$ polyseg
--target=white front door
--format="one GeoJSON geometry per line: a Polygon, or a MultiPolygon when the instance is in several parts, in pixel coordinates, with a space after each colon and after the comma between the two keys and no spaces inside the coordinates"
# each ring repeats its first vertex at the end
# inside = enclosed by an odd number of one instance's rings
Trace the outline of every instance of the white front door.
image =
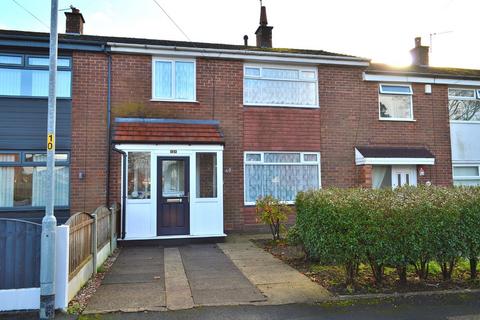
{"type": "Polygon", "coordinates": [[[417,181],[416,166],[392,166],[392,187],[395,188],[397,187],[406,185],[415,186],[417,185],[417,181]]]}

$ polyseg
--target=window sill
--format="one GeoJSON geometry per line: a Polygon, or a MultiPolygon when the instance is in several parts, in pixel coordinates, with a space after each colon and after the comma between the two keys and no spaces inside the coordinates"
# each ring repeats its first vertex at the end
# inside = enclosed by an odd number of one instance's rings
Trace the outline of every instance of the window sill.
{"type": "Polygon", "coordinates": [[[197,104],[200,102],[196,100],[177,100],[159,99],[153,98],[149,100],[152,102],[163,102],[180,103],[190,103],[197,104]]]}
{"type": "Polygon", "coordinates": [[[248,104],[244,103],[244,107],[263,107],[282,108],[290,108],[309,109],[318,109],[321,107],[318,105],[314,106],[310,106],[292,105],[281,105],[263,104],[248,104]]]}
{"type": "Polygon", "coordinates": [[[394,118],[390,119],[386,118],[379,118],[379,121],[383,121],[400,122],[415,122],[418,120],[414,119],[398,119],[394,118]]]}
{"type": "Polygon", "coordinates": [[[472,120],[450,120],[450,123],[454,123],[469,124],[480,124],[480,121],[472,120]]]}

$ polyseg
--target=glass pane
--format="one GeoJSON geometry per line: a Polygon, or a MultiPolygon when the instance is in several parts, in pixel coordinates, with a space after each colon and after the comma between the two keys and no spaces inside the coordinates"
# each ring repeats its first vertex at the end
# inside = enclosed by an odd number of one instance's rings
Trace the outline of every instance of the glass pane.
{"type": "Polygon", "coordinates": [[[479,176],[479,167],[477,166],[459,166],[453,168],[453,175],[456,177],[470,177],[479,176]]]}
{"type": "Polygon", "coordinates": [[[0,55],[0,64],[6,64],[17,65],[21,65],[22,63],[22,56],[4,55],[0,55]]]}
{"type": "Polygon", "coordinates": [[[0,95],[5,96],[17,96],[21,95],[22,71],[22,69],[16,69],[0,68],[0,95]]]}
{"type": "Polygon", "coordinates": [[[128,152],[128,199],[150,199],[151,195],[150,190],[151,183],[150,178],[150,152],[128,152]]]}
{"type": "Polygon", "coordinates": [[[300,153],[265,153],[264,156],[264,162],[269,163],[296,163],[301,161],[300,158],[300,153]]]}
{"type": "Polygon", "coordinates": [[[172,98],[173,94],[172,93],[172,63],[163,61],[155,61],[155,83],[154,85],[155,89],[154,93],[155,97],[160,98],[172,98]]]}
{"type": "Polygon", "coordinates": [[[184,178],[185,170],[185,164],[183,160],[163,160],[162,163],[162,197],[178,197],[185,196],[185,176],[184,178]]]}
{"type": "MultiPolygon", "coordinates": [[[[29,57],[28,60],[28,64],[34,66],[40,66],[49,67],[49,58],[47,57],[29,57]]],[[[63,58],[59,58],[57,61],[57,67],[70,67],[70,59],[63,58]]]]}
{"type": "Polygon", "coordinates": [[[475,98],[475,90],[471,89],[463,89],[449,88],[448,91],[448,95],[452,97],[475,98]]]}
{"type": "Polygon", "coordinates": [[[254,202],[260,197],[271,195],[283,201],[294,201],[298,192],[319,188],[319,170],[318,165],[269,165],[253,164],[245,166],[245,198],[246,202],[254,202]]]}
{"type": "MultiPolygon", "coordinates": [[[[0,167],[0,207],[29,207],[27,206],[41,207],[45,206],[45,194],[47,183],[46,167],[0,167]]],[[[55,167],[55,206],[69,206],[69,167],[55,167]]]]}
{"type": "Polygon", "coordinates": [[[409,119],[413,118],[412,117],[411,106],[411,96],[397,95],[389,95],[379,94],[380,104],[380,114],[381,118],[409,119]]]}
{"type": "Polygon", "coordinates": [[[480,100],[469,100],[449,99],[449,112],[450,120],[473,121],[480,121],[480,100]]]}
{"type": "Polygon", "coordinates": [[[406,174],[406,185],[410,185],[410,183],[409,174],[406,174]]]}
{"type": "Polygon", "coordinates": [[[193,101],[195,97],[194,90],[195,75],[194,74],[194,62],[175,62],[175,87],[176,99],[185,100],[191,100],[193,101]]]}
{"type": "Polygon", "coordinates": [[[255,161],[257,162],[261,161],[261,154],[255,154],[251,153],[246,155],[246,161],[255,161]]]}
{"type": "MultiPolygon", "coordinates": [[[[29,96],[48,97],[48,70],[11,69],[1,68],[0,71],[0,95],[11,96],[29,96]]],[[[58,97],[70,97],[71,85],[71,71],[59,71],[57,75],[57,93],[58,97]]]]}
{"type": "Polygon", "coordinates": [[[19,154],[15,153],[10,153],[12,154],[6,153],[0,153],[0,162],[19,162],[20,160],[19,154]]]}
{"type": "Polygon", "coordinates": [[[457,186],[480,186],[480,179],[472,180],[467,180],[455,179],[454,181],[454,185],[457,186]]]}
{"type": "MultiPolygon", "coordinates": [[[[26,153],[25,156],[25,162],[46,162],[47,160],[47,154],[45,153],[26,153]]],[[[68,154],[62,153],[57,153],[56,152],[55,157],[56,162],[68,161],[68,154]]]]}
{"type": "Polygon", "coordinates": [[[305,154],[304,157],[304,161],[318,161],[318,157],[317,154],[305,154]]]}
{"type": "Polygon", "coordinates": [[[317,106],[317,85],[316,81],[309,82],[305,81],[282,81],[274,80],[252,79],[244,79],[244,99],[245,103],[250,104],[281,105],[308,106],[317,106]]]}
{"type": "Polygon", "coordinates": [[[373,176],[372,184],[372,188],[376,189],[385,188],[391,188],[392,186],[391,170],[391,166],[373,166],[372,169],[372,178],[373,176]]]}
{"type": "Polygon", "coordinates": [[[263,68],[262,75],[262,77],[266,78],[281,79],[286,79],[290,80],[299,79],[299,70],[283,69],[263,68]]]}
{"type": "Polygon", "coordinates": [[[302,79],[316,79],[316,73],[313,71],[302,71],[301,73],[302,79]]]}
{"type": "Polygon", "coordinates": [[[260,76],[260,68],[256,68],[248,67],[246,68],[245,69],[245,75],[248,76],[260,76]]]}
{"type": "Polygon", "coordinates": [[[197,185],[196,196],[198,198],[217,198],[217,157],[216,153],[196,153],[196,187],[197,185]]]}
{"type": "Polygon", "coordinates": [[[392,93],[407,94],[411,94],[411,88],[408,86],[404,86],[386,85],[381,85],[381,92],[384,93],[392,93]]]}

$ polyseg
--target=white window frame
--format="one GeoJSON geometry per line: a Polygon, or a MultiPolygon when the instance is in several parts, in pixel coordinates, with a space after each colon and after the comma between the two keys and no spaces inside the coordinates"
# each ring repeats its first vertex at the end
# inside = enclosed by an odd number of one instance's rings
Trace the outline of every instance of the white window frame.
{"type": "Polygon", "coordinates": [[[249,103],[245,101],[245,90],[243,93],[243,102],[244,106],[256,106],[277,107],[312,108],[319,108],[319,89],[318,68],[316,67],[301,66],[285,65],[255,64],[249,63],[245,63],[243,71],[243,82],[246,79],[258,79],[262,80],[283,81],[304,82],[315,83],[315,90],[316,100],[315,105],[306,105],[284,104],[260,103],[249,103]],[[300,79],[278,79],[274,78],[262,77],[263,69],[275,69],[294,70],[299,72],[299,78],[300,79]],[[246,75],[246,68],[253,68],[260,69],[260,76],[254,76],[246,75]],[[307,72],[314,72],[316,78],[312,79],[302,79],[300,76],[302,73],[302,71],[307,72]]]}
{"type": "MultiPolygon", "coordinates": [[[[450,99],[455,100],[460,100],[471,101],[480,100],[480,89],[476,88],[468,87],[449,87],[448,90],[451,89],[467,90],[474,91],[474,96],[476,97],[471,97],[451,96],[448,92],[448,107],[449,109],[450,99]]],[[[472,124],[477,123],[475,124],[480,124],[480,121],[476,120],[448,120],[452,123],[467,123],[472,124]]]]}
{"type": "Polygon", "coordinates": [[[379,120],[384,121],[415,121],[414,117],[413,108],[413,90],[411,85],[409,84],[387,83],[379,83],[378,100],[378,110],[379,120]],[[407,118],[391,118],[383,117],[381,116],[380,99],[380,95],[406,95],[410,96],[410,113],[411,117],[407,118]],[[393,86],[408,87],[410,92],[409,93],[397,92],[389,92],[385,90],[383,90],[383,86],[393,86]]]}
{"type": "Polygon", "coordinates": [[[152,90],[152,94],[151,101],[158,101],[181,102],[197,102],[196,97],[196,65],[196,60],[194,59],[172,58],[154,57],[152,59],[152,68],[151,72],[152,78],[152,84],[151,86],[152,90]],[[176,70],[175,65],[176,62],[188,62],[193,63],[193,75],[194,79],[193,84],[193,88],[194,92],[193,99],[179,99],[175,98],[176,92],[176,87],[175,74],[176,70]],[[156,83],[155,74],[155,66],[156,62],[167,62],[172,63],[172,75],[171,73],[172,81],[172,98],[164,98],[155,96],[155,81],[156,83]]]}
{"type": "MultiPolygon", "coordinates": [[[[322,187],[321,182],[321,156],[319,152],[302,152],[280,151],[245,151],[244,154],[244,205],[247,206],[252,206],[256,203],[247,201],[246,196],[247,183],[245,174],[246,170],[246,165],[283,165],[318,165],[318,183],[319,189],[322,187]],[[300,154],[300,162],[277,162],[273,163],[264,161],[264,157],[265,153],[278,153],[285,154],[283,153],[294,154],[300,154]],[[247,161],[247,154],[260,154],[260,161],[247,161]],[[314,154],[318,157],[316,161],[305,161],[304,159],[305,155],[309,155],[310,154],[314,154]]],[[[287,204],[294,204],[294,201],[282,201],[282,203],[287,204]]]]}
{"type": "Polygon", "coordinates": [[[455,180],[474,181],[479,180],[480,182],[480,163],[462,163],[460,164],[453,164],[452,167],[452,174],[453,180],[455,183],[455,180]],[[458,168],[459,167],[477,167],[477,168],[479,175],[475,176],[455,176],[454,173],[454,168],[458,168]]]}

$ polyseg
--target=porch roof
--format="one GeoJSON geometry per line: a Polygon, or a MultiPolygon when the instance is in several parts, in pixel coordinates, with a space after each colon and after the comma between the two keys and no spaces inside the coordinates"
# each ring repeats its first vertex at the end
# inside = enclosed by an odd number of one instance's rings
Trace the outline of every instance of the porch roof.
{"type": "Polygon", "coordinates": [[[433,165],[435,162],[435,157],[426,147],[402,147],[394,146],[396,147],[373,146],[357,146],[355,149],[355,159],[357,165],[371,164],[372,165],[408,165],[412,164],[421,165],[433,165]]]}
{"type": "Polygon", "coordinates": [[[117,118],[115,119],[112,143],[139,144],[224,144],[224,138],[219,126],[219,122],[215,120],[199,120],[177,119],[161,119],[129,118],[117,118]]]}

